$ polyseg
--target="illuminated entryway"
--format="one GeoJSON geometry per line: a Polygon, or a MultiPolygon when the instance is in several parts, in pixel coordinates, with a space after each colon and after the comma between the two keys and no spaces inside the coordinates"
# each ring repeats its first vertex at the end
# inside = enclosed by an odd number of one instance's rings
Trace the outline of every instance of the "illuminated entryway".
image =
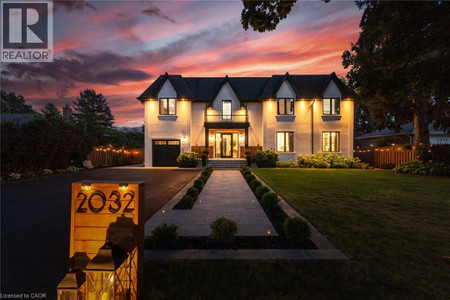
{"type": "Polygon", "coordinates": [[[243,156],[245,147],[245,134],[244,130],[227,130],[210,130],[209,135],[209,145],[213,147],[214,158],[239,158],[243,156]]]}

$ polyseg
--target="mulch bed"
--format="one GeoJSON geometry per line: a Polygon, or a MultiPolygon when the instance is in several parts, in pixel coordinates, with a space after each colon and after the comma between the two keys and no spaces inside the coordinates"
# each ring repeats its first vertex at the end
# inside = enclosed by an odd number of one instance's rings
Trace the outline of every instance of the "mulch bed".
{"type": "MultiPolygon", "coordinates": [[[[178,238],[175,244],[170,249],[318,249],[311,241],[301,245],[295,245],[286,240],[284,237],[278,236],[237,236],[232,246],[226,247],[219,246],[215,244],[207,237],[184,237],[178,237],[178,238]]],[[[145,238],[145,249],[156,249],[152,243],[151,238],[145,238]]]]}

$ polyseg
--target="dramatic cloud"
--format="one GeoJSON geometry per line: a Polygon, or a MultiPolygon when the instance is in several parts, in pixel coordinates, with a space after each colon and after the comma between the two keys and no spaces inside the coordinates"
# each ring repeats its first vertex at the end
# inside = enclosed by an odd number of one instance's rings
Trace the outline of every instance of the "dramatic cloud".
{"type": "Polygon", "coordinates": [[[77,10],[82,11],[86,8],[88,8],[94,11],[97,11],[96,7],[93,4],[85,2],[85,0],[75,0],[73,1],[55,1],[53,2],[54,6],[54,10],[56,11],[61,8],[63,8],[68,11],[77,10]]]}
{"type": "Polygon", "coordinates": [[[263,33],[243,30],[239,20],[243,6],[241,1],[166,1],[156,2],[136,1],[96,1],[95,6],[85,1],[57,1],[54,6],[59,10],[54,16],[54,63],[2,64],[1,83],[3,89],[21,94],[38,110],[47,102],[52,102],[59,107],[72,102],[85,88],[92,88],[106,96],[115,117],[117,126],[139,126],[143,120],[143,106],[135,99],[163,72],[188,76],[269,76],[273,74],[328,74],[334,71],[343,77],[346,73],[342,66],[342,52],[350,47],[350,43],[357,40],[359,32],[358,26],[362,12],[350,1],[312,2],[297,2],[286,19],[281,22],[275,31],[263,33]]]}
{"type": "Polygon", "coordinates": [[[165,14],[157,7],[152,5],[151,7],[142,11],[143,14],[150,16],[155,16],[168,21],[174,24],[178,23],[176,21],[165,14]]]}

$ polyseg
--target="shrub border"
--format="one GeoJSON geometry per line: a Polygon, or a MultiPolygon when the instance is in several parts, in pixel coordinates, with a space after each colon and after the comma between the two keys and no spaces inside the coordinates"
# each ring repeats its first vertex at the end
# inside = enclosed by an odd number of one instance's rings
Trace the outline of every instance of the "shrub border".
{"type": "Polygon", "coordinates": [[[203,169],[200,173],[200,175],[191,181],[192,183],[192,185],[188,188],[187,188],[185,193],[184,194],[177,203],[177,204],[171,209],[180,210],[192,209],[193,205],[194,205],[198,198],[198,196],[195,198],[194,199],[191,206],[187,208],[181,207],[181,202],[185,195],[186,196],[187,194],[189,189],[193,187],[195,187],[194,182],[199,179],[203,180],[202,177],[202,173],[209,168],[210,168],[211,171],[210,171],[208,176],[204,182],[203,188],[200,190],[199,191],[199,196],[201,192],[209,179],[211,175],[214,170],[211,166],[207,166],[207,167],[203,169]]]}

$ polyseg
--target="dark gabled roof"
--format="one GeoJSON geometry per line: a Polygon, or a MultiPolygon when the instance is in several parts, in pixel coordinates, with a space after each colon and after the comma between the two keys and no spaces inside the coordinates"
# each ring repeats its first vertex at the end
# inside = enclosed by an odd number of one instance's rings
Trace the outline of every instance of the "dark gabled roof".
{"type": "Polygon", "coordinates": [[[270,99],[274,99],[283,82],[286,80],[290,83],[296,94],[296,99],[311,99],[322,98],[324,92],[331,80],[335,82],[342,94],[343,98],[355,98],[356,94],[338,78],[334,72],[327,75],[291,75],[287,73],[284,75],[274,75],[270,77],[183,77],[180,75],[169,75],[166,73],[158,77],[150,87],[145,90],[137,99],[144,101],[156,98],[166,79],[169,79],[175,90],[178,98],[183,98],[198,101],[212,101],[217,95],[224,83],[228,82],[236,94],[240,101],[257,101],[270,99]]]}

